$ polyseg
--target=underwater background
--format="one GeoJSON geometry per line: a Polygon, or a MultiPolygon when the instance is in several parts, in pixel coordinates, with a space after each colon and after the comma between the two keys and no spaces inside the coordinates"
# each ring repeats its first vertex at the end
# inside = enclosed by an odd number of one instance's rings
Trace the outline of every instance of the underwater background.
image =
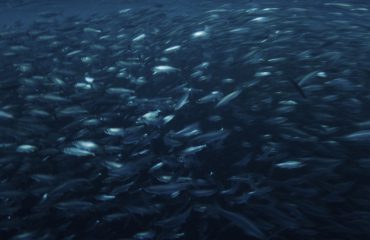
{"type": "Polygon", "coordinates": [[[304,239],[369,239],[370,234],[370,1],[243,0],[229,1],[132,0],[60,1],[2,0],[0,4],[0,240],[5,239],[77,239],[304,239]]]}

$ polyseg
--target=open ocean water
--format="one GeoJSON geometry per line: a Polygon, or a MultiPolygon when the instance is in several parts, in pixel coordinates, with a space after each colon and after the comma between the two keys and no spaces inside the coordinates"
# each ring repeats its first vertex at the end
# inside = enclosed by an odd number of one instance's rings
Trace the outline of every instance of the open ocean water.
{"type": "Polygon", "coordinates": [[[288,0],[203,1],[187,0],[69,0],[63,1],[1,0],[0,5],[0,240],[95,240],[156,240],[174,239],[197,240],[337,240],[370,239],[370,1],[324,0],[320,1],[288,0]]]}

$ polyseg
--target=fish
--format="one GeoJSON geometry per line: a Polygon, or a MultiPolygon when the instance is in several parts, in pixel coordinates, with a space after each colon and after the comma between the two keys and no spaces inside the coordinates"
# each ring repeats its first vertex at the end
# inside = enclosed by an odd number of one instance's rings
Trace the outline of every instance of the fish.
{"type": "Polygon", "coordinates": [[[71,200],[73,201],[61,202],[56,205],[56,207],[58,210],[69,211],[91,211],[94,206],[95,205],[90,202],[78,200],[71,200]]]}
{"type": "Polygon", "coordinates": [[[230,103],[230,102],[238,97],[242,92],[241,90],[236,90],[228,94],[218,101],[216,105],[214,106],[217,108],[225,106],[230,103]]]}
{"type": "Polygon", "coordinates": [[[304,98],[308,97],[306,95],[306,94],[302,88],[298,83],[291,79],[289,80],[290,82],[300,95],[304,98]]]}
{"type": "Polygon", "coordinates": [[[197,136],[193,137],[191,140],[191,142],[196,143],[202,143],[206,145],[210,145],[209,144],[221,141],[223,141],[230,135],[231,131],[226,129],[221,128],[221,129],[205,133],[201,134],[201,132],[198,133],[197,136]]]}
{"type": "Polygon", "coordinates": [[[294,6],[282,1],[229,1],[228,5],[217,1],[189,1],[181,7],[178,3],[141,5],[133,1],[124,1],[120,4],[109,1],[94,1],[94,7],[84,9],[83,16],[69,16],[58,9],[69,6],[65,2],[13,0],[0,2],[3,17],[4,23],[0,30],[0,233],[2,239],[290,239],[366,239],[370,237],[369,222],[370,190],[368,186],[370,163],[369,156],[370,124],[368,111],[370,102],[369,82],[370,66],[368,59],[369,48],[370,12],[367,5],[359,1],[348,3],[295,1],[294,6]],[[10,23],[17,12],[27,13],[32,8],[37,14],[24,14],[19,23],[10,23]]]}
{"type": "Polygon", "coordinates": [[[305,165],[301,162],[292,160],[288,160],[290,161],[287,161],[279,163],[276,164],[276,167],[284,169],[295,169],[303,167],[305,165]]]}
{"type": "Polygon", "coordinates": [[[137,42],[142,40],[146,38],[146,34],[141,34],[137,36],[132,39],[133,42],[137,42]]]}
{"type": "Polygon", "coordinates": [[[220,100],[220,98],[224,95],[221,92],[217,91],[212,91],[211,93],[197,100],[198,105],[199,104],[203,104],[211,102],[214,102],[220,100]]]}
{"type": "Polygon", "coordinates": [[[204,30],[202,31],[197,31],[191,34],[191,37],[194,39],[198,39],[207,38],[209,36],[209,32],[204,30]]]}
{"type": "Polygon", "coordinates": [[[67,155],[69,155],[79,157],[94,156],[96,155],[92,152],[88,150],[83,149],[76,147],[70,147],[66,148],[62,151],[67,155]]]}
{"type": "Polygon", "coordinates": [[[164,74],[174,73],[179,71],[179,69],[171,66],[165,65],[159,65],[152,68],[153,74],[153,75],[164,74]]]}
{"type": "Polygon", "coordinates": [[[239,227],[247,236],[251,236],[254,237],[258,239],[265,239],[266,237],[264,233],[250,220],[246,217],[240,214],[229,211],[224,209],[220,207],[216,207],[219,214],[223,217],[227,219],[235,225],[239,227]]]}
{"type": "Polygon", "coordinates": [[[201,144],[203,145],[191,146],[183,150],[182,153],[184,155],[192,155],[201,151],[208,146],[205,144],[201,144]]]}
{"type": "Polygon", "coordinates": [[[24,144],[25,145],[21,145],[17,147],[16,151],[20,153],[31,153],[36,151],[37,149],[37,147],[32,145],[24,144]]]}
{"type": "Polygon", "coordinates": [[[135,239],[141,239],[139,240],[146,239],[155,239],[156,234],[155,233],[154,231],[143,231],[145,232],[140,232],[136,233],[133,237],[135,239]]]}
{"type": "Polygon", "coordinates": [[[191,213],[192,209],[190,208],[188,208],[188,209],[181,213],[180,213],[168,218],[159,220],[156,224],[156,225],[165,229],[170,229],[178,227],[185,223],[185,222],[191,213]]]}
{"type": "Polygon", "coordinates": [[[169,53],[173,53],[178,51],[182,48],[181,47],[180,45],[174,45],[176,46],[172,46],[167,48],[163,50],[163,52],[168,54],[169,53]]]}
{"type": "Polygon", "coordinates": [[[12,119],[15,117],[10,113],[6,113],[8,112],[2,111],[0,109],[0,118],[8,119],[12,119]]]}
{"type": "Polygon", "coordinates": [[[176,132],[171,133],[171,137],[180,138],[192,137],[200,134],[201,132],[200,128],[199,123],[193,123],[176,132]]]}
{"type": "Polygon", "coordinates": [[[179,183],[165,184],[149,186],[144,189],[144,191],[149,193],[161,195],[170,195],[174,193],[174,192],[186,190],[190,185],[192,183],[185,182],[181,182],[179,183]]]}
{"type": "Polygon", "coordinates": [[[175,110],[179,110],[185,106],[189,101],[190,91],[186,91],[183,95],[177,102],[174,108],[175,110]]]}
{"type": "Polygon", "coordinates": [[[369,143],[370,139],[370,130],[360,130],[344,136],[342,138],[343,140],[356,143],[369,143]]]}

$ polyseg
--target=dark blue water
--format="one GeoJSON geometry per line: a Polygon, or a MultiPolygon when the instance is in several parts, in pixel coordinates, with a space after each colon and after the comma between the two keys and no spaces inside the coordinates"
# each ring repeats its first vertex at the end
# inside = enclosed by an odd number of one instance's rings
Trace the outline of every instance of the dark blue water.
{"type": "Polygon", "coordinates": [[[370,5],[364,1],[245,1],[145,0],[45,1],[18,0],[0,2],[0,239],[257,239],[370,239],[370,149],[370,62],[370,5]]]}

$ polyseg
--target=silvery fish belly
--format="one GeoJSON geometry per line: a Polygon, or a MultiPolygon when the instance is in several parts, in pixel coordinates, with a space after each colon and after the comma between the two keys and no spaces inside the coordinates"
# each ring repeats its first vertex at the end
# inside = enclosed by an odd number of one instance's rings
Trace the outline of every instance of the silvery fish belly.
{"type": "Polygon", "coordinates": [[[1,0],[0,5],[0,239],[21,240],[131,239],[136,240],[258,240],[347,240],[370,239],[370,2],[363,0],[314,1],[248,0],[138,0],[134,1],[100,0],[89,1],[1,0]]]}

